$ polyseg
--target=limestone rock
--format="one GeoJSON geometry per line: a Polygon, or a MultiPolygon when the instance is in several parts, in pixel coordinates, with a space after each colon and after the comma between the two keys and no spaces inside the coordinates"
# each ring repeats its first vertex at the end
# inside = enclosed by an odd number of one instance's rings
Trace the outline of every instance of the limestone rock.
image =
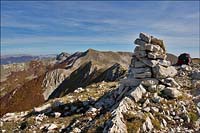
{"type": "Polygon", "coordinates": [[[48,127],[49,132],[50,131],[57,129],[59,127],[57,125],[52,123],[53,124],[49,124],[51,125],[48,127]]]}
{"type": "Polygon", "coordinates": [[[143,72],[145,73],[134,74],[134,78],[141,78],[139,79],[145,78],[149,78],[153,75],[152,74],[151,72],[143,72]]]}
{"type": "Polygon", "coordinates": [[[158,61],[156,60],[150,60],[145,58],[145,59],[140,60],[145,64],[150,67],[155,67],[158,63],[158,61]]]}
{"type": "Polygon", "coordinates": [[[59,112],[55,112],[54,114],[55,118],[59,118],[61,115],[61,113],[59,112]]]}
{"type": "Polygon", "coordinates": [[[135,53],[134,51],[134,56],[135,56],[139,58],[146,57],[147,55],[146,51],[136,51],[135,53]]]}
{"type": "Polygon", "coordinates": [[[165,85],[160,84],[158,85],[157,86],[157,90],[161,91],[162,90],[165,88],[165,85]]]}
{"type": "Polygon", "coordinates": [[[170,87],[180,88],[179,84],[172,78],[168,78],[164,79],[159,80],[164,84],[170,87]]]}
{"type": "Polygon", "coordinates": [[[154,128],[150,118],[148,117],[147,117],[145,122],[143,123],[142,127],[142,131],[147,132],[151,132],[153,128],[154,128]]]}
{"type": "Polygon", "coordinates": [[[172,66],[166,67],[160,66],[162,65],[158,65],[154,67],[153,66],[153,70],[152,68],[154,76],[157,78],[161,78],[162,80],[162,78],[173,77],[177,74],[177,70],[172,66]]]}
{"type": "Polygon", "coordinates": [[[141,61],[135,61],[134,63],[134,67],[136,68],[140,68],[148,66],[147,65],[141,61]]]}
{"type": "Polygon", "coordinates": [[[16,121],[21,119],[28,114],[28,111],[24,111],[26,112],[14,113],[6,113],[1,119],[0,117],[0,121],[7,122],[12,121],[16,121]]]}
{"type": "Polygon", "coordinates": [[[150,36],[145,33],[141,32],[139,35],[140,38],[144,41],[148,43],[152,42],[151,41],[151,36],[150,36]]]}
{"type": "Polygon", "coordinates": [[[74,133],[81,133],[81,129],[80,129],[76,127],[72,130],[74,133]]]}
{"type": "Polygon", "coordinates": [[[63,61],[68,58],[66,57],[69,57],[69,54],[65,52],[60,53],[58,56],[57,54],[56,60],[63,61]]]}
{"type": "Polygon", "coordinates": [[[193,74],[191,75],[192,79],[200,80],[200,71],[197,70],[191,73],[193,74]]]}
{"type": "Polygon", "coordinates": [[[164,51],[166,54],[166,51],[163,40],[161,40],[157,38],[152,37],[151,39],[151,43],[155,45],[159,45],[164,51]]]}
{"type": "Polygon", "coordinates": [[[161,47],[158,45],[146,44],[145,46],[145,50],[150,51],[156,53],[157,53],[161,51],[161,47]]]}
{"type": "Polygon", "coordinates": [[[42,84],[42,86],[44,89],[43,95],[45,100],[48,100],[49,97],[53,92],[64,80],[68,75],[68,71],[64,69],[57,69],[52,71],[51,71],[46,74],[42,84]]]}
{"type": "Polygon", "coordinates": [[[157,85],[152,85],[150,86],[146,89],[150,92],[156,92],[157,90],[157,85]]]}
{"type": "Polygon", "coordinates": [[[175,88],[170,87],[166,87],[162,92],[163,95],[170,98],[176,98],[182,95],[180,91],[179,91],[175,88]]]}
{"type": "Polygon", "coordinates": [[[142,68],[130,68],[129,71],[129,78],[147,78],[152,76],[151,69],[149,67],[146,67],[142,68]]]}
{"type": "Polygon", "coordinates": [[[163,54],[151,53],[153,52],[149,53],[148,54],[148,58],[153,59],[165,59],[166,57],[167,56],[163,54]]]}
{"type": "Polygon", "coordinates": [[[151,69],[149,67],[146,67],[142,68],[131,68],[129,69],[129,73],[133,74],[137,74],[147,72],[151,72],[151,69]]]}
{"type": "Polygon", "coordinates": [[[192,80],[192,87],[198,89],[196,88],[200,88],[200,80],[192,80]]]}
{"type": "Polygon", "coordinates": [[[127,112],[129,110],[135,106],[134,101],[127,97],[124,97],[120,102],[119,104],[114,105],[112,111],[113,109],[112,114],[113,116],[111,120],[108,121],[103,131],[103,133],[108,133],[106,132],[115,133],[127,133],[127,129],[124,118],[123,113],[127,112]]]}
{"type": "Polygon", "coordinates": [[[141,82],[143,80],[139,79],[131,78],[126,78],[128,79],[123,79],[120,81],[121,82],[119,83],[124,85],[124,87],[128,87],[133,86],[131,87],[138,86],[141,82]]]}
{"type": "Polygon", "coordinates": [[[50,108],[51,108],[51,104],[50,103],[37,107],[34,108],[34,112],[43,112],[50,108]]]}
{"type": "Polygon", "coordinates": [[[159,59],[158,62],[159,65],[167,67],[167,66],[171,66],[171,62],[166,60],[163,60],[159,59]]]}
{"type": "Polygon", "coordinates": [[[138,87],[134,88],[133,92],[132,89],[129,94],[130,94],[130,95],[135,101],[136,102],[137,102],[141,99],[143,94],[147,92],[146,91],[144,87],[140,84],[138,87]]]}
{"type": "Polygon", "coordinates": [[[145,78],[147,79],[142,79],[144,80],[140,83],[143,85],[147,87],[154,85],[157,85],[159,81],[155,78],[145,78]]]}
{"type": "Polygon", "coordinates": [[[140,39],[137,39],[133,42],[138,45],[143,45],[148,44],[146,42],[140,39]]]}
{"type": "Polygon", "coordinates": [[[147,53],[151,52],[159,54],[165,54],[163,49],[158,45],[149,44],[145,43],[140,43],[140,45],[136,46],[134,52],[142,51],[146,51],[147,53]]]}

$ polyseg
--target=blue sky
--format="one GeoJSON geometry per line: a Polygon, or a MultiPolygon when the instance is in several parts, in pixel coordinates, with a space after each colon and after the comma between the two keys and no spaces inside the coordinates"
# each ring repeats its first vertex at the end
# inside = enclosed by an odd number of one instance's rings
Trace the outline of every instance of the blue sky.
{"type": "Polygon", "coordinates": [[[186,52],[190,53],[194,57],[199,57],[199,7],[199,1],[161,1],[163,2],[156,1],[152,2],[142,1],[143,2],[135,1],[128,1],[124,2],[116,1],[90,1],[86,2],[82,1],[81,2],[77,1],[76,2],[70,1],[26,1],[3,1],[1,4],[1,54],[57,54],[63,51],[71,53],[77,51],[84,51],[90,48],[101,50],[124,51],[128,51],[132,52],[134,48],[133,42],[138,36],[140,32],[146,32],[164,40],[168,52],[178,55],[181,53],[186,52]]]}

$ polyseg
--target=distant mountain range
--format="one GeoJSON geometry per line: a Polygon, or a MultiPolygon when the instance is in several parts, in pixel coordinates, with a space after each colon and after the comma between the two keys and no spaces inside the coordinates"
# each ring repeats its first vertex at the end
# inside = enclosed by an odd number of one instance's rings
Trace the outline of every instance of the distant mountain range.
{"type": "Polygon", "coordinates": [[[0,56],[1,61],[1,65],[16,63],[28,62],[29,61],[33,60],[46,59],[56,57],[56,56],[55,54],[43,55],[34,56],[32,55],[25,55],[19,54],[21,55],[6,55],[0,56]]]}

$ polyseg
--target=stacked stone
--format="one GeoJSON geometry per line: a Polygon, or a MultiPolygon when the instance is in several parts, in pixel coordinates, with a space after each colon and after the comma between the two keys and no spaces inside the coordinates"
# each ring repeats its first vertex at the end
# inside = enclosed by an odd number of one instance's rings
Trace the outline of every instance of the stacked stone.
{"type": "MultiPolygon", "coordinates": [[[[150,91],[154,91],[162,89],[170,89],[165,87],[169,87],[180,87],[179,86],[172,77],[176,75],[177,73],[175,67],[171,66],[171,62],[166,60],[166,51],[165,46],[163,40],[154,37],[146,34],[144,33],[140,33],[139,38],[135,40],[136,47],[135,48],[133,56],[129,69],[128,77],[125,81],[128,86],[133,86],[134,83],[136,86],[142,83],[142,85],[150,91]]],[[[174,95],[170,97],[175,97],[174,95]]]]}
{"type": "MultiPolygon", "coordinates": [[[[131,111],[134,116],[142,116],[142,112],[136,112],[137,104],[134,104],[142,100],[144,102],[140,108],[143,108],[143,111],[148,112],[152,109],[152,112],[159,112],[159,109],[154,107],[149,107],[150,100],[155,103],[158,103],[165,98],[178,98],[182,93],[178,90],[180,86],[178,84],[173,78],[177,73],[175,67],[171,66],[170,62],[166,60],[166,53],[165,46],[162,40],[156,38],[152,36],[148,35],[144,33],[140,33],[139,38],[134,41],[136,45],[132,59],[129,69],[128,76],[126,79],[121,80],[119,88],[112,94],[110,99],[105,99],[103,103],[107,103],[107,101],[112,101],[115,103],[111,109],[112,118],[108,122],[104,129],[104,132],[117,133],[127,133],[127,127],[125,121],[124,114],[131,111]],[[142,99],[144,95],[146,98],[142,99]]],[[[152,132],[154,128],[150,118],[148,116],[145,121],[140,128],[142,132],[152,132]]]]}

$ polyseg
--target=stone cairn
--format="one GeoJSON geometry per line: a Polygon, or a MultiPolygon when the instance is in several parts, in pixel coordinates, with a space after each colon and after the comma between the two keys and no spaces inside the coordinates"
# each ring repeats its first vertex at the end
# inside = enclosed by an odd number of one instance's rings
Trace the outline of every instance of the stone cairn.
{"type": "MultiPolygon", "coordinates": [[[[134,41],[136,45],[129,69],[127,78],[122,80],[118,89],[114,94],[114,99],[104,99],[110,101],[115,101],[115,104],[111,108],[112,119],[108,120],[105,129],[104,127],[104,132],[117,133],[127,133],[127,128],[125,122],[124,114],[130,111],[136,113],[138,113],[136,103],[140,101],[144,95],[148,92],[152,94],[157,94],[154,98],[155,101],[159,102],[160,99],[169,98],[178,98],[182,93],[178,90],[180,87],[176,81],[172,78],[177,74],[177,70],[172,66],[170,62],[166,60],[166,51],[165,46],[163,40],[161,40],[152,36],[148,35],[144,33],[140,33],[139,38],[134,41]],[[157,92],[159,92],[163,95],[159,97],[157,92]]],[[[149,117],[148,116],[140,129],[144,132],[150,132],[153,130],[153,126],[149,117]]],[[[145,106],[145,102],[142,107],[143,109],[145,106]]],[[[143,116],[140,114],[136,114],[139,116],[143,116]]]]}
{"type": "MultiPolygon", "coordinates": [[[[139,38],[135,40],[136,47],[135,48],[133,56],[129,70],[128,79],[135,80],[137,85],[138,84],[142,81],[142,85],[143,85],[148,88],[146,89],[150,92],[163,89],[167,86],[170,87],[178,87],[179,89],[179,85],[174,81],[173,77],[177,74],[177,70],[172,66],[171,65],[170,61],[166,61],[166,51],[165,46],[163,40],[158,39],[152,36],[148,35],[144,33],[140,33],[139,38]],[[163,84],[158,84],[158,83],[162,83],[163,84]]],[[[176,89],[166,88],[168,89],[164,91],[169,91],[172,93],[176,89]]],[[[174,98],[178,96],[173,94],[168,94],[169,97],[174,98]]]]}

